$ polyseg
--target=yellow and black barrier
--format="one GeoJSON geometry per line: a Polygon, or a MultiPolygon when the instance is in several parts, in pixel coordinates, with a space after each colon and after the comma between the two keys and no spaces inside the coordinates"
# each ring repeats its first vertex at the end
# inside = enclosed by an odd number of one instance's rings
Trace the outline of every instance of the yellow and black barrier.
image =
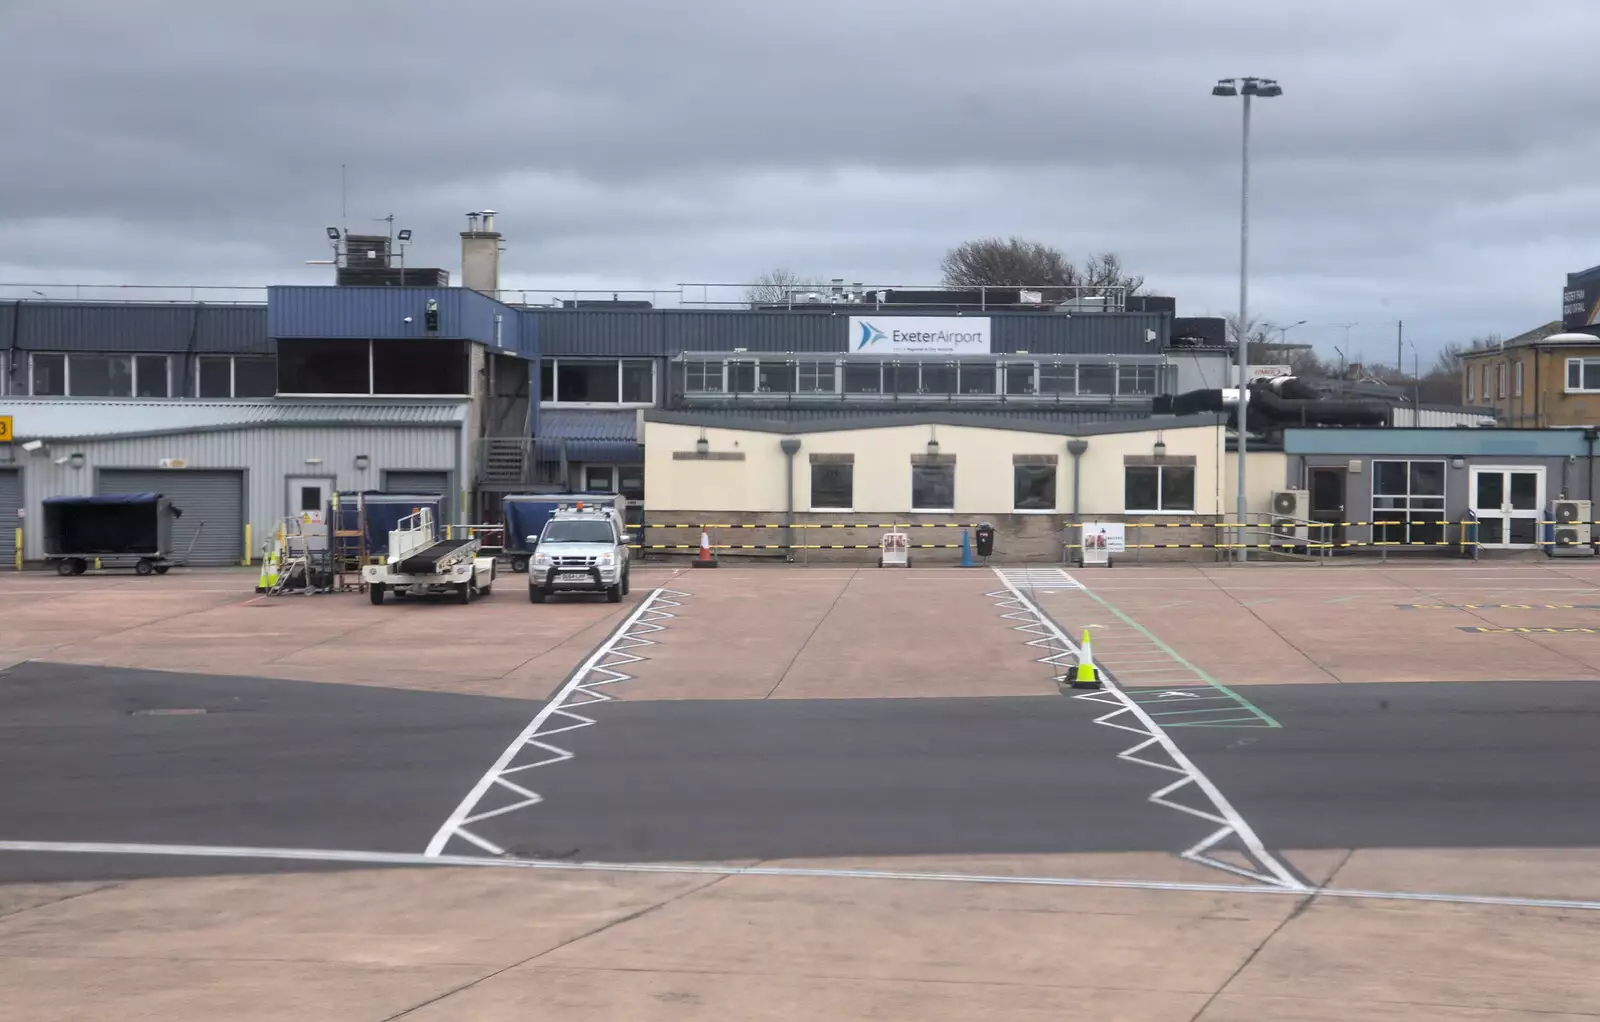
{"type": "Polygon", "coordinates": [[[701,530],[724,529],[831,529],[879,528],[894,529],[923,528],[977,528],[980,523],[796,523],[792,525],[763,523],[751,524],[712,524],[706,525],[682,523],[636,524],[626,527],[633,530],[654,529],[692,529],[701,530]]]}
{"type": "MultiPolygon", "coordinates": [[[[873,550],[881,549],[880,544],[796,544],[792,546],[785,544],[723,544],[711,543],[709,549],[716,550],[873,550]]],[[[630,544],[630,549],[657,550],[700,550],[699,544],[630,544]]],[[[961,549],[960,543],[944,544],[927,543],[923,544],[908,544],[909,549],[961,549]]]]}

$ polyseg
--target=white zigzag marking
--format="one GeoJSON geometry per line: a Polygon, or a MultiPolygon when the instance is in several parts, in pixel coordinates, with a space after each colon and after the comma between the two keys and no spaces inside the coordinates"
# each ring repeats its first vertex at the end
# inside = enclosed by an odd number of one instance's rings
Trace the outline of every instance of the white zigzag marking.
{"type": "Polygon", "coordinates": [[[435,834],[424,854],[437,857],[454,836],[462,839],[493,855],[505,855],[507,850],[466,828],[466,826],[538,805],[545,800],[538,792],[509,780],[509,776],[575,759],[575,753],[546,739],[595,725],[595,719],[574,710],[616,700],[600,688],[634,679],[620,669],[649,659],[632,651],[657,644],[646,635],[666,630],[662,623],[676,616],[664,608],[678,608],[683,605],[672,597],[688,597],[688,593],[658,588],[642,603],[604,645],[600,647],[512,743],[435,834]],[[491,787],[499,787],[521,797],[517,801],[489,810],[474,812],[491,787]],[[528,748],[542,751],[545,755],[530,762],[516,761],[528,748]]]}
{"type": "MultiPolygon", "coordinates": [[[[1144,740],[1118,754],[1119,759],[1182,776],[1148,796],[1148,802],[1220,825],[1218,829],[1179,854],[1183,859],[1273,886],[1295,890],[1308,888],[1264,848],[1252,829],[1143,708],[1110,679],[1103,679],[1103,689],[1073,696],[1077,699],[1112,707],[1111,711],[1093,719],[1094,723],[1142,736],[1144,740]],[[1215,859],[1206,853],[1228,838],[1237,838],[1246,849],[1249,857],[1264,868],[1258,872],[1215,859]],[[1198,809],[1173,801],[1166,797],[1192,784],[1210,803],[1213,811],[1198,809]],[[1161,747],[1173,761],[1169,765],[1139,756],[1153,745],[1161,747]]],[[[1065,648],[1035,661],[1059,668],[1078,663],[1082,651],[1035,607],[1016,586],[1030,584],[1007,576],[1010,569],[993,569],[1008,589],[985,594],[996,601],[994,606],[1007,609],[1001,619],[1021,622],[1011,630],[1040,637],[1027,640],[1024,645],[1048,649],[1065,648]]],[[[1032,587],[1058,589],[1083,587],[1064,572],[1059,572],[1067,580],[1032,587]]]]}

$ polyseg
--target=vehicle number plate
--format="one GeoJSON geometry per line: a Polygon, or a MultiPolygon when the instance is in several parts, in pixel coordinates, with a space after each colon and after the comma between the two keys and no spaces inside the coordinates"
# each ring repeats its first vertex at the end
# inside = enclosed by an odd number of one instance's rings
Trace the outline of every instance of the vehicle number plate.
{"type": "Polygon", "coordinates": [[[557,582],[587,582],[593,580],[590,575],[583,573],[564,573],[557,576],[557,582]]]}

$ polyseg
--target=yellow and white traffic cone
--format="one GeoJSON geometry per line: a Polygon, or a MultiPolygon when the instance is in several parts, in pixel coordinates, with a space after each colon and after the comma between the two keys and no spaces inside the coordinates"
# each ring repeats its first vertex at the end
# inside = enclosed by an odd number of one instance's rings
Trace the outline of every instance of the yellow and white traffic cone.
{"type": "Polygon", "coordinates": [[[1089,629],[1084,629],[1079,661],[1073,672],[1070,682],[1070,688],[1084,690],[1098,689],[1102,687],[1102,679],[1098,668],[1093,661],[1090,634],[1089,629]]]}

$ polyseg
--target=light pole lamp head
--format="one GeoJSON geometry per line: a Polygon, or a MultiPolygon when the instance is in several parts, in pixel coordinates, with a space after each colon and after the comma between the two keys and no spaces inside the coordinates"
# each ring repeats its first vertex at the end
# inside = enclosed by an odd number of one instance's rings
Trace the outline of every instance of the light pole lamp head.
{"type": "Polygon", "coordinates": [[[1245,78],[1242,83],[1241,92],[1247,96],[1254,96],[1260,98],[1274,98],[1282,95],[1282,89],[1274,79],[1267,79],[1245,78]]]}
{"type": "Polygon", "coordinates": [[[1220,79],[1213,88],[1212,95],[1222,97],[1234,97],[1238,95],[1238,91],[1234,79],[1220,79]]]}

